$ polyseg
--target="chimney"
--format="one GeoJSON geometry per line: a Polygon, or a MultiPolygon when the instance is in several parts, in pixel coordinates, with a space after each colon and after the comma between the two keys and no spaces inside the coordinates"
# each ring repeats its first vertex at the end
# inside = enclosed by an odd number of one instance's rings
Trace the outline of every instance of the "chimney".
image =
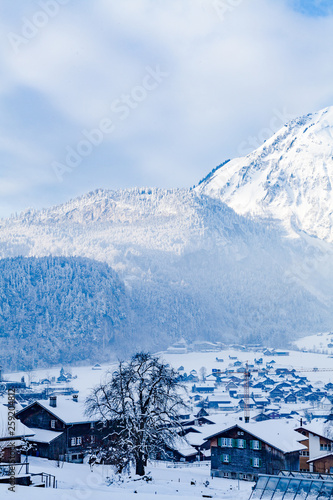
{"type": "Polygon", "coordinates": [[[55,396],[50,396],[49,401],[50,408],[51,407],[56,408],[57,406],[57,397],[55,396]]]}
{"type": "Polygon", "coordinates": [[[74,402],[78,402],[78,395],[77,394],[73,394],[72,398],[74,402]]]}
{"type": "Polygon", "coordinates": [[[301,428],[303,424],[303,420],[301,417],[300,422],[300,423],[301,428]]]}

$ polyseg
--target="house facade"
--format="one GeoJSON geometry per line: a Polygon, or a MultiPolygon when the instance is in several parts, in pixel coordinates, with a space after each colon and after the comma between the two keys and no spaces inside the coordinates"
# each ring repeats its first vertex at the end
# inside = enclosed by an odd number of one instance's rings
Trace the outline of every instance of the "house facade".
{"type": "Polygon", "coordinates": [[[35,444],[34,454],[41,457],[56,460],[81,463],[87,450],[96,446],[101,441],[102,437],[101,433],[97,428],[98,419],[92,419],[87,417],[84,412],[84,405],[78,401],[76,397],[71,398],[63,396],[53,396],[47,401],[36,401],[17,413],[17,418],[33,432],[34,436],[28,439],[35,444]]]}
{"type": "Polygon", "coordinates": [[[299,438],[296,432],[283,424],[271,421],[262,421],[262,422],[237,425],[223,429],[215,435],[209,437],[211,448],[211,476],[226,477],[253,480],[257,478],[259,474],[277,474],[281,470],[299,471],[299,452],[306,448],[296,440],[299,438]]]}
{"type": "MultiPolygon", "coordinates": [[[[316,468],[321,468],[324,461],[317,462],[320,458],[327,455],[329,457],[325,460],[328,464],[331,459],[330,456],[330,452],[333,451],[333,440],[323,435],[323,430],[314,429],[310,426],[301,426],[296,429],[303,437],[301,442],[306,448],[300,453],[300,470],[303,472],[317,472],[316,468]]],[[[328,465],[324,469],[330,468],[332,466],[328,465]]]]}
{"type": "Polygon", "coordinates": [[[308,460],[308,463],[313,473],[322,474],[333,474],[333,453],[327,453],[325,455],[308,460]]]}

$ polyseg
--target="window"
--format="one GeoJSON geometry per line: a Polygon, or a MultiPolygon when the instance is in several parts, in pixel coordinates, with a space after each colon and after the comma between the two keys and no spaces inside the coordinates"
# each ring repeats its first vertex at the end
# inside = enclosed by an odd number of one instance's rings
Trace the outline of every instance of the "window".
{"type": "Polygon", "coordinates": [[[231,442],[234,441],[230,438],[219,438],[218,441],[218,446],[223,447],[232,447],[233,443],[231,442]]]}
{"type": "Polygon", "coordinates": [[[250,448],[254,450],[259,450],[261,449],[261,445],[260,441],[256,440],[252,440],[251,442],[250,440],[250,448]]]}
{"type": "Polygon", "coordinates": [[[93,435],[91,435],[91,443],[95,443],[95,436],[93,435]]]}
{"type": "Polygon", "coordinates": [[[261,467],[262,463],[262,460],[259,458],[252,458],[251,461],[251,466],[254,467],[258,468],[261,467]]]}
{"type": "Polygon", "coordinates": [[[71,441],[71,446],[75,446],[76,444],[76,438],[75,437],[71,438],[71,439],[70,443],[71,441]]]}
{"type": "Polygon", "coordinates": [[[51,428],[54,429],[56,428],[56,420],[51,420],[51,424],[50,422],[51,426],[51,428]]]}
{"type": "Polygon", "coordinates": [[[237,447],[242,449],[245,448],[246,448],[246,441],[243,439],[237,439],[237,447]]]}
{"type": "Polygon", "coordinates": [[[230,455],[228,454],[223,454],[222,457],[222,462],[225,463],[230,463],[230,455]]]}
{"type": "Polygon", "coordinates": [[[82,445],[82,437],[77,437],[76,440],[76,444],[79,445],[77,446],[82,445]]]}

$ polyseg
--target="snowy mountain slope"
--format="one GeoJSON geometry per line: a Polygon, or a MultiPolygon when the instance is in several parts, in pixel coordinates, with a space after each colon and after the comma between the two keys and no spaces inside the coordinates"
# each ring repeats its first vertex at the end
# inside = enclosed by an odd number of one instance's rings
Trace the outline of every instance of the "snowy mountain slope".
{"type": "Polygon", "coordinates": [[[259,148],[244,158],[237,158],[223,165],[196,188],[197,192],[218,198],[226,203],[238,213],[282,221],[285,228],[292,234],[303,232],[329,242],[333,241],[333,106],[316,113],[310,114],[294,120],[287,124],[259,148]]]}
{"type": "Polygon", "coordinates": [[[248,253],[248,245],[262,245],[262,239],[269,241],[273,235],[267,228],[237,215],[233,210],[217,200],[185,190],[133,189],[121,191],[107,191],[99,190],[54,208],[42,211],[28,211],[16,217],[1,221],[0,226],[0,257],[60,255],[72,256],[79,255],[107,262],[118,271],[135,275],[137,271],[132,268],[132,261],[144,252],[164,252],[179,256],[187,252],[213,248],[216,243],[224,248],[225,254],[240,259],[248,253]]]}
{"type": "MultiPolygon", "coordinates": [[[[331,305],[333,292],[322,298],[318,288],[300,267],[300,277],[294,274],[294,260],[302,260],[306,254],[304,248],[297,242],[287,240],[279,231],[239,215],[217,199],[189,190],[134,189],[114,192],[99,190],[60,206],[42,211],[28,212],[0,222],[0,254],[1,258],[21,255],[41,257],[49,255],[87,257],[108,263],[125,283],[133,316],[130,331],[131,347],[162,348],[176,340],[180,335],[189,340],[200,338],[227,341],[237,339],[243,341],[249,340],[281,345],[286,339],[299,333],[329,329],[332,321],[331,305]]],[[[124,349],[128,352],[129,346],[124,342],[124,349]]]]}

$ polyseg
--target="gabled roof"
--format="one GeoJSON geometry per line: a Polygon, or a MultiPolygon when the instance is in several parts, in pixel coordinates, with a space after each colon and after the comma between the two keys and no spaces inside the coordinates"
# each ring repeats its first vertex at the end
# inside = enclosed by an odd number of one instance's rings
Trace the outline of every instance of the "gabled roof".
{"type": "Polygon", "coordinates": [[[168,447],[173,450],[178,452],[178,453],[184,457],[189,457],[197,454],[198,453],[196,449],[188,443],[186,439],[180,436],[179,436],[175,438],[174,439],[172,443],[173,444],[169,444],[168,447]]]}
{"type": "Polygon", "coordinates": [[[302,429],[312,434],[326,439],[329,441],[333,442],[333,440],[329,437],[325,436],[325,431],[324,427],[325,423],[321,422],[313,422],[315,423],[300,426],[295,429],[297,432],[301,433],[302,429]]]}
{"type": "Polygon", "coordinates": [[[309,463],[317,461],[324,458],[331,457],[329,456],[333,457],[333,452],[329,452],[329,453],[322,455],[316,457],[308,460],[307,463],[309,463]]]}
{"type": "Polygon", "coordinates": [[[253,422],[246,424],[240,424],[238,423],[229,427],[222,428],[214,434],[207,437],[207,439],[211,439],[236,427],[250,434],[259,440],[264,442],[270,446],[285,453],[304,450],[308,448],[299,442],[302,438],[289,423],[283,421],[271,420],[265,420],[267,421],[253,422]]]}
{"type": "Polygon", "coordinates": [[[75,402],[73,399],[66,396],[57,396],[57,406],[55,407],[50,406],[49,401],[45,400],[39,400],[32,403],[23,409],[16,413],[18,417],[27,410],[35,405],[39,406],[45,410],[50,414],[61,421],[65,424],[78,424],[83,423],[96,422],[101,419],[94,417],[88,417],[85,413],[85,407],[83,402],[79,401],[75,402]]]}

